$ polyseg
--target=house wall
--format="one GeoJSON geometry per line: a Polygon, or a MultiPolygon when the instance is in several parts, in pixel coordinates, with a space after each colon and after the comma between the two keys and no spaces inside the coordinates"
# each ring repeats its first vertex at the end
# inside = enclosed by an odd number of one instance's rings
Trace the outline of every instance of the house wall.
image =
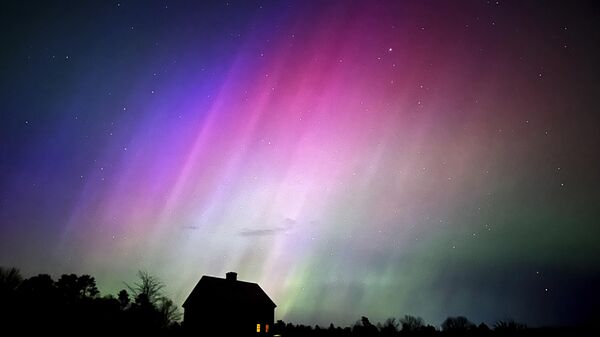
{"type": "Polygon", "coordinates": [[[274,321],[274,308],[246,308],[228,307],[221,305],[196,305],[188,304],[184,311],[184,320],[183,324],[186,330],[193,333],[193,335],[208,335],[216,333],[221,333],[234,334],[237,336],[256,336],[256,324],[261,323],[261,331],[260,335],[267,335],[264,330],[264,325],[269,323],[271,334],[274,321]]]}

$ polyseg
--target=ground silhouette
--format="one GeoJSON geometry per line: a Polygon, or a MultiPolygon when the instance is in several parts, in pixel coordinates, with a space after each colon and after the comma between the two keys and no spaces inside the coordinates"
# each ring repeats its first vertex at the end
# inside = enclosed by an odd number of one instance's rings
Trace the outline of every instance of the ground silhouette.
{"type": "MultiPolygon", "coordinates": [[[[24,335],[36,333],[40,335],[94,335],[99,334],[181,336],[190,335],[180,323],[181,313],[173,301],[165,296],[163,292],[165,285],[147,272],[139,271],[138,281],[131,285],[125,284],[125,289],[120,290],[116,296],[100,294],[94,277],[86,275],[65,274],[55,281],[50,275],[42,274],[24,279],[18,269],[0,267],[0,325],[5,332],[17,332],[24,335]]],[[[449,336],[501,336],[596,336],[595,326],[539,328],[529,328],[525,324],[509,320],[500,321],[490,327],[482,323],[478,325],[461,316],[447,318],[437,327],[427,324],[419,317],[407,315],[398,319],[390,318],[383,323],[373,323],[364,315],[351,326],[345,327],[335,326],[333,323],[326,327],[287,323],[279,319],[269,334],[294,337],[347,336],[449,336]]],[[[223,326],[219,335],[227,335],[227,326],[223,326]]]]}

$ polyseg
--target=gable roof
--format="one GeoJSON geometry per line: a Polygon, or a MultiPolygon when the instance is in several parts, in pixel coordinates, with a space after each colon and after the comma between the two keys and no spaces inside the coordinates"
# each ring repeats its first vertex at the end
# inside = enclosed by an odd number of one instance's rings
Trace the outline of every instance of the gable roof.
{"type": "Polygon", "coordinates": [[[208,304],[219,303],[227,305],[246,306],[250,307],[261,306],[269,306],[275,309],[276,305],[262,289],[259,284],[235,280],[231,280],[210,276],[203,276],[199,281],[183,304],[184,308],[191,303],[195,302],[208,304]]]}

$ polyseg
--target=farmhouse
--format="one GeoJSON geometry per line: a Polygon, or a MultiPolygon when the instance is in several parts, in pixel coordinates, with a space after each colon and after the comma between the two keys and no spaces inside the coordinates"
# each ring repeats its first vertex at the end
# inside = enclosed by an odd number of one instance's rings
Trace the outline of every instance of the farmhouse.
{"type": "Polygon", "coordinates": [[[274,319],[275,304],[258,284],[237,280],[237,272],[228,272],[225,279],[211,276],[203,276],[183,304],[184,312],[184,319],[183,324],[185,329],[195,334],[203,335],[214,334],[244,336],[271,336],[274,319]]]}

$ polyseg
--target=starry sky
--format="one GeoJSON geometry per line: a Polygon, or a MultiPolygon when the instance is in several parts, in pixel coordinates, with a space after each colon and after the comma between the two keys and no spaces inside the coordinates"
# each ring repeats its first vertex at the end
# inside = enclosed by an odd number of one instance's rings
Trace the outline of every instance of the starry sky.
{"type": "Polygon", "coordinates": [[[600,272],[600,175],[598,114],[600,91],[600,6],[589,1],[253,1],[205,2],[163,1],[10,1],[1,3],[0,21],[0,266],[18,266],[26,276],[38,274],[87,273],[95,276],[102,293],[115,293],[142,268],[167,283],[167,294],[181,305],[202,274],[222,276],[228,271],[238,271],[239,279],[258,282],[277,304],[276,319],[308,324],[350,324],[365,314],[373,322],[412,313],[437,326],[446,316],[463,314],[477,322],[512,318],[533,325],[581,324],[598,312],[600,272]]]}

